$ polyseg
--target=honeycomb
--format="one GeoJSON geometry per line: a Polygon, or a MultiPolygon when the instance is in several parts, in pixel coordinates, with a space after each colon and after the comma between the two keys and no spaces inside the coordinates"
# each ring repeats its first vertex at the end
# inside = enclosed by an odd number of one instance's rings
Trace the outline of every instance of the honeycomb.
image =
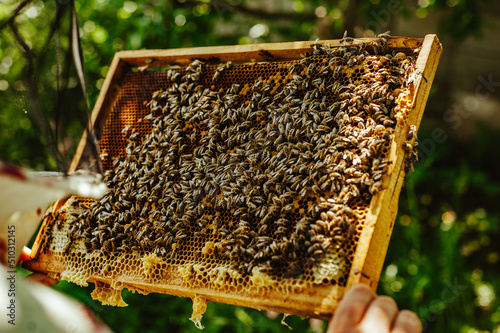
{"type": "MultiPolygon", "coordinates": [[[[91,280],[97,284],[92,296],[106,304],[126,306],[119,293],[124,287],[148,294],[148,286],[166,284],[194,290],[214,290],[225,294],[266,293],[272,290],[285,294],[303,293],[318,286],[345,286],[373,195],[384,189],[384,180],[392,161],[388,159],[397,123],[404,122],[411,107],[409,82],[414,72],[415,55],[386,48],[386,37],[355,45],[345,40],[338,48],[314,42],[310,52],[295,60],[240,63],[193,59],[189,65],[164,68],[133,69],[124,74],[120,91],[104,126],[100,146],[109,191],[99,202],[73,196],[61,207],[47,212],[41,253],[49,253],[64,267],[57,277],[84,286],[91,280]],[[143,288],[123,281],[140,281],[143,288]]],[[[201,315],[206,307],[205,298],[195,292],[192,320],[201,328],[201,315]]]]}

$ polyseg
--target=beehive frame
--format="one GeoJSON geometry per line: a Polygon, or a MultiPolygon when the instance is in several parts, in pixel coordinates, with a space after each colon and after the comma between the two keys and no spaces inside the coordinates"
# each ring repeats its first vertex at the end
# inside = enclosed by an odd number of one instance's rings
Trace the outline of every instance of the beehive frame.
{"type": "MultiPolygon", "coordinates": [[[[435,35],[429,35],[422,39],[395,37],[388,39],[387,46],[392,50],[411,54],[416,50],[420,50],[415,63],[415,74],[410,93],[409,112],[405,122],[396,126],[393,142],[390,148],[388,159],[393,162],[384,181],[384,190],[377,192],[371,200],[367,217],[355,251],[350,270],[345,286],[318,285],[312,290],[303,290],[286,294],[271,288],[264,293],[260,292],[238,293],[240,292],[223,293],[206,288],[187,288],[179,277],[168,285],[146,284],[141,281],[121,281],[121,286],[140,291],[165,293],[192,298],[197,303],[199,299],[226,303],[299,315],[305,317],[329,318],[346,289],[357,283],[365,283],[375,290],[380,275],[397,211],[398,199],[405,173],[403,169],[404,149],[409,127],[419,125],[435,73],[441,51],[441,45],[435,35]]],[[[97,133],[101,135],[107,119],[120,93],[125,75],[133,68],[149,67],[186,66],[195,59],[209,62],[215,60],[219,63],[230,61],[236,64],[284,61],[300,59],[304,53],[311,51],[311,42],[286,43],[230,46],[169,50],[124,51],[116,54],[113,60],[92,114],[92,122],[97,133]]],[[[65,268],[63,263],[47,254],[41,252],[43,241],[40,233],[33,248],[33,257],[37,259],[25,264],[29,269],[54,274],[63,272],[65,268]]],[[[84,135],[70,169],[75,170],[85,165],[90,150],[84,135]]],[[[87,281],[105,285],[113,285],[113,280],[100,276],[93,276],[87,281]]],[[[320,41],[335,47],[345,45],[345,40],[320,41]]],[[[355,39],[347,44],[354,45],[371,42],[378,39],[355,39]]]]}

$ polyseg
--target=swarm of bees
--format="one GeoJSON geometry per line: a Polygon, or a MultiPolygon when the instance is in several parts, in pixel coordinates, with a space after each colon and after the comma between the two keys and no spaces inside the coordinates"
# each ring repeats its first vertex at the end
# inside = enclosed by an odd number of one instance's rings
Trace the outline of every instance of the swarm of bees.
{"type": "MultiPolygon", "coordinates": [[[[389,163],[387,157],[397,120],[395,108],[397,98],[412,73],[414,56],[387,50],[385,43],[390,36],[384,34],[379,41],[357,44],[346,38],[340,46],[334,47],[315,42],[310,53],[295,61],[243,64],[226,63],[218,65],[196,59],[185,68],[165,70],[153,76],[159,83],[154,91],[138,102],[145,111],[140,123],[125,126],[120,132],[127,142],[120,150],[108,151],[106,179],[110,191],[100,200],[73,216],[68,234],[71,239],[83,239],[86,251],[106,254],[131,252],[150,253],[173,265],[218,263],[249,277],[256,270],[277,278],[314,280],[314,269],[324,267],[326,258],[335,257],[339,274],[321,275],[320,283],[345,285],[367,208],[373,195],[382,190],[389,163]]],[[[76,250],[73,243],[67,243],[66,254],[76,250]]],[[[145,70],[131,75],[154,75],[145,70]]]]}

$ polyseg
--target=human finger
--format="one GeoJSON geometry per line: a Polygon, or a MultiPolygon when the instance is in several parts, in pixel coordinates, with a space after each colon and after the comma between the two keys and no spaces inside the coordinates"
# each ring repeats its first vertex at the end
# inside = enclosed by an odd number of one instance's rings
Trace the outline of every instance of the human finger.
{"type": "Polygon", "coordinates": [[[379,296],[370,304],[366,312],[359,325],[359,328],[364,332],[371,332],[376,327],[376,331],[382,333],[386,333],[390,332],[393,323],[398,313],[398,308],[396,302],[391,297],[385,296],[379,296]]]}
{"type": "Polygon", "coordinates": [[[339,332],[343,332],[353,328],[360,322],[366,310],[370,304],[375,298],[376,296],[372,290],[366,285],[358,284],[349,289],[340,303],[330,323],[327,333],[339,332]]]}
{"type": "Polygon", "coordinates": [[[420,320],[417,315],[413,312],[408,310],[401,310],[397,316],[391,333],[418,333],[422,332],[422,324],[420,320]]]}

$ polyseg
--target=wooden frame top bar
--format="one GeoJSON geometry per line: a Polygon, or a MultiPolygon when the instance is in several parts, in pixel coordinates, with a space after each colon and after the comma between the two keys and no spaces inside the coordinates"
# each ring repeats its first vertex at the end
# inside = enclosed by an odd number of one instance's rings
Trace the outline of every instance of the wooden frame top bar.
{"type": "MultiPolygon", "coordinates": [[[[186,48],[182,49],[152,50],[124,51],[119,52],[115,55],[122,61],[132,66],[138,67],[146,65],[153,67],[160,66],[179,65],[183,66],[188,64],[194,59],[218,61],[221,62],[232,61],[237,63],[253,61],[255,62],[278,61],[292,60],[312,49],[313,41],[302,41],[300,42],[291,42],[258,44],[227,46],[205,47],[186,48]]],[[[387,47],[400,51],[412,51],[420,47],[423,43],[423,39],[418,39],[402,37],[393,37],[387,41],[387,47]]],[[[328,44],[332,47],[358,45],[364,43],[375,42],[379,41],[379,38],[361,38],[355,39],[351,42],[344,42],[341,40],[322,40],[317,42],[324,45],[328,44]]]]}

